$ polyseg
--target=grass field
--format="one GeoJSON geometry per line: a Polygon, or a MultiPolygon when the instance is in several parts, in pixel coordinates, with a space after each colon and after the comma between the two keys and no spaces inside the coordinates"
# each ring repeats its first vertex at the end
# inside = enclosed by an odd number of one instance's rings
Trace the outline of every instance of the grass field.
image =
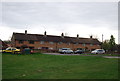
{"type": "Polygon", "coordinates": [[[52,55],[37,54],[27,55],[18,55],[6,54],[2,54],[2,64],[3,62],[2,69],[2,75],[3,79],[118,79],[118,59],[114,58],[109,59],[109,58],[98,57],[94,56],[70,56],[52,55]]]}

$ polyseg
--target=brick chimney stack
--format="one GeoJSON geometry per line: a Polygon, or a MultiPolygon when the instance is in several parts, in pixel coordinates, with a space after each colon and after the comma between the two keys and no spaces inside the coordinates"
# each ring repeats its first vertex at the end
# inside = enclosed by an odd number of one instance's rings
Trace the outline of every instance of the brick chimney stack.
{"type": "Polygon", "coordinates": [[[47,36],[47,32],[45,30],[44,34],[45,38],[47,36]]]}
{"type": "Polygon", "coordinates": [[[27,35],[27,30],[25,30],[25,35],[27,35]]]}
{"type": "Polygon", "coordinates": [[[64,33],[63,34],[62,32],[61,37],[64,38],[64,33]]]}
{"type": "Polygon", "coordinates": [[[79,38],[79,34],[77,34],[77,38],[79,38]]]}
{"type": "Polygon", "coordinates": [[[92,34],[90,37],[91,38],[93,38],[92,34]]]}

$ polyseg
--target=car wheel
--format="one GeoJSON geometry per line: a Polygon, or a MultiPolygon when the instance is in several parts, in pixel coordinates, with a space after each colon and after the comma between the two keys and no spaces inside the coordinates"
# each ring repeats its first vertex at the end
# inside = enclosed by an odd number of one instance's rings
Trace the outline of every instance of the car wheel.
{"type": "Polygon", "coordinates": [[[1,52],[4,53],[5,53],[5,51],[1,52]]]}
{"type": "Polygon", "coordinates": [[[13,54],[16,54],[16,52],[13,52],[13,54]]]}

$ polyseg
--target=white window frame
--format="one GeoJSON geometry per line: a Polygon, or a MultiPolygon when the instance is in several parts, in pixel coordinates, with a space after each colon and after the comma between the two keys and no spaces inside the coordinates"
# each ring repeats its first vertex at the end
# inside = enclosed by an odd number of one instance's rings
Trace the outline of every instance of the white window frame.
{"type": "Polygon", "coordinates": [[[101,46],[99,44],[96,46],[101,46]]]}
{"type": "Polygon", "coordinates": [[[68,43],[69,46],[71,43],[68,43]]]}
{"type": "Polygon", "coordinates": [[[54,44],[54,42],[49,42],[49,44],[54,44]]]}
{"type": "Polygon", "coordinates": [[[44,41],[40,41],[40,44],[44,44],[45,42],[44,41]]]}
{"type": "Polygon", "coordinates": [[[93,46],[93,44],[90,44],[90,46],[93,46]]]}
{"type": "Polygon", "coordinates": [[[82,43],[82,46],[86,46],[85,42],[83,45],[82,43]]]}
{"type": "Polygon", "coordinates": [[[59,42],[58,44],[63,44],[63,42],[59,42]]]}

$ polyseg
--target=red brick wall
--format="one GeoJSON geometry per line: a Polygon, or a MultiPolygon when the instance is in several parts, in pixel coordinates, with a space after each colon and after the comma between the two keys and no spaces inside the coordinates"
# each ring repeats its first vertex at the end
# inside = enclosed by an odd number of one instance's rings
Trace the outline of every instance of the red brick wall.
{"type": "Polygon", "coordinates": [[[40,41],[35,41],[34,44],[29,44],[29,41],[24,41],[23,44],[19,44],[19,41],[15,41],[15,45],[14,43],[15,47],[21,47],[23,45],[27,45],[29,47],[34,47],[34,49],[38,49],[40,47],[46,47],[55,49],[58,48],[56,49],[63,48],[71,48],[72,50],[76,50],[77,48],[81,48],[85,49],[86,46],[89,50],[94,49],[99,49],[100,48],[100,44],[98,47],[98,45],[94,45],[90,46],[90,44],[85,44],[85,46],[82,45],[84,44],[75,44],[69,43],[71,44],[66,43],[58,44],[60,43],[55,43],[55,42],[52,44],[51,44],[48,42],[44,42],[44,44],[40,44],[40,41]]]}

